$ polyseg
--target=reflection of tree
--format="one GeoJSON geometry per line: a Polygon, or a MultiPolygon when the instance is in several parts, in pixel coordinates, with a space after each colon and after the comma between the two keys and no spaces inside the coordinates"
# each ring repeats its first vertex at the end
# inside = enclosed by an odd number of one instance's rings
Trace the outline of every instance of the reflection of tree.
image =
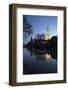
{"type": "Polygon", "coordinates": [[[32,39],[31,37],[31,41],[28,42],[26,46],[26,48],[31,52],[31,56],[33,54],[40,56],[38,55],[43,56],[45,54],[50,54],[52,58],[56,58],[57,60],[57,36],[53,36],[50,40],[37,39],[40,38],[38,37],[39,35],[38,33],[36,38],[38,38],[36,39],[32,39]]]}
{"type": "Polygon", "coordinates": [[[35,48],[32,49],[28,48],[27,49],[31,54],[31,56],[34,55],[38,58],[36,59],[40,59],[38,60],[42,59],[41,60],[45,58],[46,56],[45,57],[46,54],[52,57],[49,58],[57,59],[57,52],[55,48],[55,50],[52,48],[42,50],[35,48]]]}

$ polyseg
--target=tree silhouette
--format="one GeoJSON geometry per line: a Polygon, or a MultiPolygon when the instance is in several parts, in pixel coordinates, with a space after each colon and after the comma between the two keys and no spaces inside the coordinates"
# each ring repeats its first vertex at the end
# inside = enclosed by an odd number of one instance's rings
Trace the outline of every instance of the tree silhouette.
{"type": "Polygon", "coordinates": [[[37,35],[36,33],[35,39],[41,39],[41,37],[39,33],[37,35]]]}
{"type": "Polygon", "coordinates": [[[36,34],[35,40],[36,39],[41,39],[45,40],[45,34],[38,34],[40,33],[36,34]]]}
{"type": "Polygon", "coordinates": [[[23,15],[23,33],[24,31],[27,35],[31,35],[32,33],[32,26],[28,21],[28,19],[26,15],[23,15]]]}
{"type": "Polygon", "coordinates": [[[33,30],[32,29],[32,25],[30,24],[26,15],[23,15],[23,38],[24,44],[26,44],[32,34],[33,30]]]}

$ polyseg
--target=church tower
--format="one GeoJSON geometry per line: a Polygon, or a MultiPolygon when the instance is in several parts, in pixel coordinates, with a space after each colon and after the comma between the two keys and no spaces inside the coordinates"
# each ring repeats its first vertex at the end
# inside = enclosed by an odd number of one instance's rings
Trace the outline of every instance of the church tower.
{"type": "Polygon", "coordinates": [[[49,27],[47,26],[46,38],[46,40],[49,40],[50,38],[49,27]]]}

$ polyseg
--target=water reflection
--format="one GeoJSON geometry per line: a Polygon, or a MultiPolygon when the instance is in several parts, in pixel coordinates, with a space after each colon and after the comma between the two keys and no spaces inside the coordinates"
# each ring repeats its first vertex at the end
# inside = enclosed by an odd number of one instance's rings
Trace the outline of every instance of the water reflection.
{"type": "Polygon", "coordinates": [[[46,50],[34,49],[24,48],[23,53],[24,53],[23,58],[23,74],[27,74],[25,75],[30,74],[37,74],[50,73],[57,73],[57,52],[53,50],[46,50]]]}
{"type": "Polygon", "coordinates": [[[45,59],[51,59],[52,58],[57,59],[57,51],[51,48],[52,49],[43,49],[45,50],[37,49],[34,48],[32,49],[27,48],[27,50],[31,53],[31,57],[33,55],[38,56],[42,59],[41,60],[45,57],[45,59]]]}

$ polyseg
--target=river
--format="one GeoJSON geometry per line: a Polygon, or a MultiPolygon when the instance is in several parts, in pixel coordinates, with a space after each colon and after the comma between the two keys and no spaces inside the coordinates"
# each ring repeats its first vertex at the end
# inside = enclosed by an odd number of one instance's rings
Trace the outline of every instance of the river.
{"type": "Polygon", "coordinates": [[[41,51],[38,52],[34,50],[29,50],[26,48],[24,48],[23,51],[23,73],[24,75],[33,74],[44,74],[53,73],[57,73],[57,59],[52,57],[53,55],[52,56],[48,53],[46,53],[46,50],[42,51],[40,52],[42,53],[38,53],[41,51]]]}

